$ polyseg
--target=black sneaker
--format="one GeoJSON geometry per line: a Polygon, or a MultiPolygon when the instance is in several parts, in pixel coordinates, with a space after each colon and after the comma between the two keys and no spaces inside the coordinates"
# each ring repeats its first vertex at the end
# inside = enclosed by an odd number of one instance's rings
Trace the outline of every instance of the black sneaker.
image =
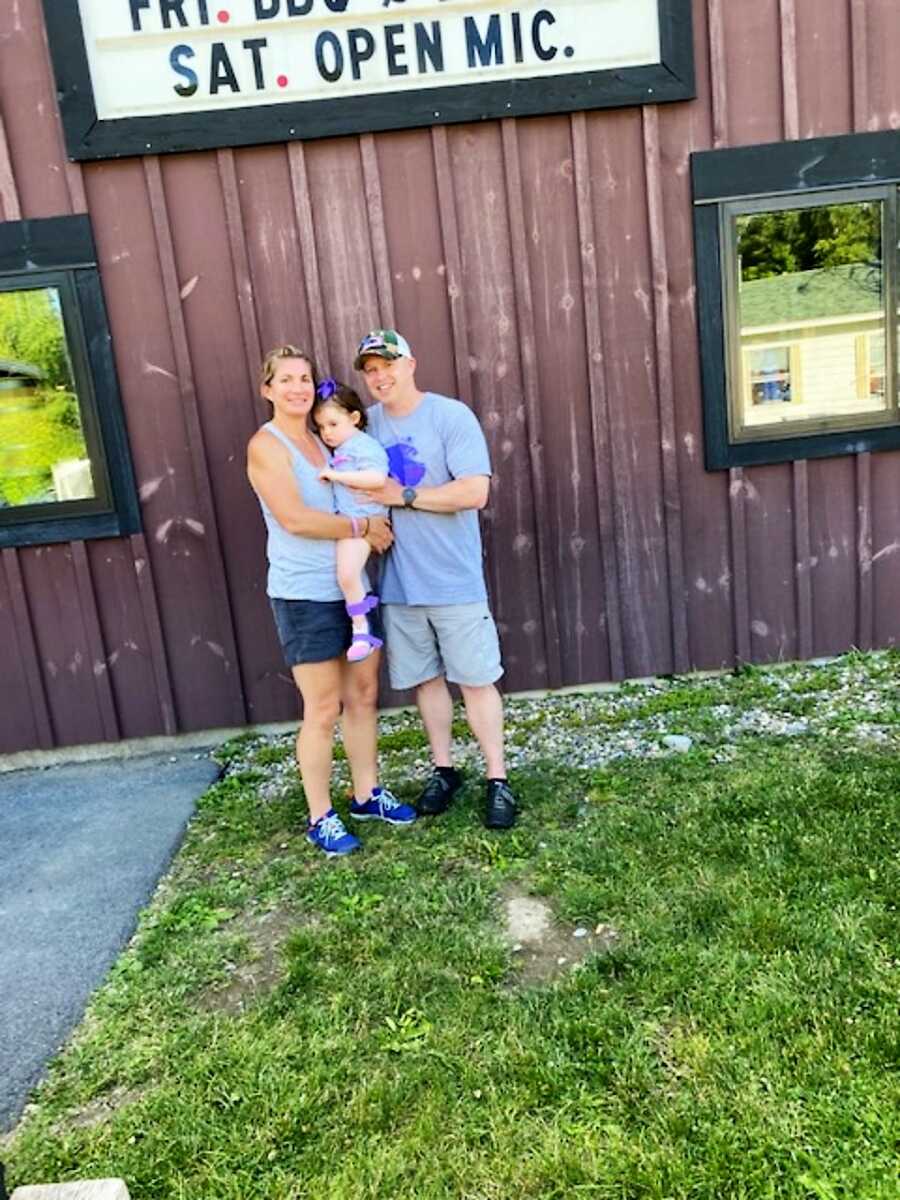
{"type": "Polygon", "coordinates": [[[462,786],[462,780],[458,773],[454,771],[453,776],[450,780],[436,770],[425,786],[415,805],[417,812],[421,815],[429,816],[442,814],[446,811],[455,795],[462,786]]]}
{"type": "Polygon", "coordinates": [[[484,823],[488,829],[509,829],[516,823],[518,806],[516,798],[505,780],[489,780],[487,786],[486,805],[484,823]]]}

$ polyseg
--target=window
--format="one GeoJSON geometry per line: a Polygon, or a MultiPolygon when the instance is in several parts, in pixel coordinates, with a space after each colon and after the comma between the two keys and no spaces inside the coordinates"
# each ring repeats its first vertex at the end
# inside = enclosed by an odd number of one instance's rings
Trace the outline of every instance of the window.
{"type": "Polygon", "coordinates": [[[771,345],[743,345],[744,375],[742,380],[741,415],[744,426],[768,424],[787,414],[787,410],[779,410],[770,406],[788,404],[801,397],[799,343],[787,343],[771,345]]]}
{"type": "Polygon", "coordinates": [[[882,332],[874,333],[870,332],[859,336],[856,342],[857,384],[857,393],[860,400],[868,398],[884,401],[886,395],[885,348],[885,339],[882,332]]]}
{"type": "Polygon", "coordinates": [[[88,217],[69,218],[0,224],[0,547],[124,534],[139,529],[139,512],[109,342],[109,336],[88,217]]]}
{"type": "Polygon", "coordinates": [[[707,465],[711,469],[900,446],[897,370],[897,244],[900,166],[898,147],[875,134],[718,151],[694,156],[695,230],[707,465]],[[872,162],[882,167],[884,179],[873,181],[872,162]]]}

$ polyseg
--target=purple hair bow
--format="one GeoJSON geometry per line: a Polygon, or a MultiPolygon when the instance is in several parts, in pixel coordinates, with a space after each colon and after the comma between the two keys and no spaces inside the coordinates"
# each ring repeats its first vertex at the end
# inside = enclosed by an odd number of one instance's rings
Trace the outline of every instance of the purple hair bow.
{"type": "Polygon", "coordinates": [[[316,394],[318,398],[325,400],[334,396],[338,389],[338,383],[334,378],[330,377],[321,381],[316,390],[316,394]]]}

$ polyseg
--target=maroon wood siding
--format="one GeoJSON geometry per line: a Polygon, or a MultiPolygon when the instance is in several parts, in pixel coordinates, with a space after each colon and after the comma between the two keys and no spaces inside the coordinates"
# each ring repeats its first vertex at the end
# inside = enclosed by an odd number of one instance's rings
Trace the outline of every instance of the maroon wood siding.
{"type": "Polygon", "coordinates": [[[264,593],[263,525],[244,476],[245,441],[267,414],[254,382],[261,351],[286,339],[308,347],[323,368],[350,379],[354,342],[370,326],[395,323],[408,336],[420,360],[419,383],[463,398],[479,415],[490,441],[497,477],[484,523],[489,584],[503,639],[509,690],[550,687],[896,644],[900,635],[900,454],[880,454],[711,473],[704,471],[688,164],[691,150],[892,127],[900,110],[900,9],[895,0],[695,0],[697,98],[694,102],[74,166],[65,160],[39,0],[10,0],[0,7],[0,218],[8,220],[88,212],[93,224],[143,513],[144,534],[126,539],[13,550],[0,553],[0,752],[287,719],[298,712],[294,689],[280,659],[264,593]]]}

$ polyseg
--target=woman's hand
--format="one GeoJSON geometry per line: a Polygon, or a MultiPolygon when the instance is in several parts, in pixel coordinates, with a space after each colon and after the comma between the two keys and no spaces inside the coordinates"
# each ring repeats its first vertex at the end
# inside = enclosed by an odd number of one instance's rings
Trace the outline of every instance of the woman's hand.
{"type": "Polygon", "coordinates": [[[365,535],[365,540],[376,553],[383,553],[389,549],[393,542],[394,538],[390,522],[387,517],[379,516],[370,516],[368,520],[368,529],[365,535]]]}

